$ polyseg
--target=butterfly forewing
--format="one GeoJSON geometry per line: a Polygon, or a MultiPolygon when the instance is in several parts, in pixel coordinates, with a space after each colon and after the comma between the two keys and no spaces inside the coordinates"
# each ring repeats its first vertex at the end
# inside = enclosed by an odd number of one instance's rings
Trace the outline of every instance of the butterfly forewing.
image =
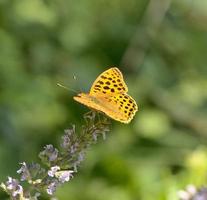
{"type": "Polygon", "coordinates": [[[90,95],[105,95],[119,93],[125,93],[129,90],[128,89],[124,81],[123,76],[119,69],[115,67],[114,67],[107,70],[100,75],[98,77],[94,82],[90,90],[90,95]]]}
{"type": "Polygon", "coordinates": [[[124,123],[129,123],[133,118],[137,110],[138,109],[135,101],[132,97],[127,94],[117,94],[113,96],[104,97],[104,99],[103,104],[107,102],[107,107],[110,109],[104,109],[104,113],[110,117],[116,120],[120,121],[124,123]]]}

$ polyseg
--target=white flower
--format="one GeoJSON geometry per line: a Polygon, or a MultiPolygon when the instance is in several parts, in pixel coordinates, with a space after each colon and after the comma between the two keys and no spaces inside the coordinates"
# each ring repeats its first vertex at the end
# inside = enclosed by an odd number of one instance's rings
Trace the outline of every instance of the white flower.
{"type": "Polygon", "coordinates": [[[192,199],[192,198],[196,193],[197,191],[195,186],[193,185],[188,185],[186,188],[186,190],[182,190],[178,191],[178,196],[180,200],[188,200],[192,199]]]}
{"type": "Polygon", "coordinates": [[[27,169],[27,166],[25,162],[21,163],[19,163],[23,166],[16,172],[19,174],[23,172],[23,170],[24,172],[26,167],[27,169]]]}
{"type": "Polygon", "coordinates": [[[17,182],[14,178],[13,180],[12,177],[8,177],[7,185],[7,189],[11,190],[15,187],[16,187],[18,183],[17,182]]]}
{"type": "Polygon", "coordinates": [[[17,196],[19,193],[20,197],[23,193],[23,189],[21,185],[18,185],[15,191],[14,190],[12,194],[14,197],[17,196]]]}
{"type": "Polygon", "coordinates": [[[190,198],[190,194],[187,192],[183,190],[179,190],[181,191],[178,191],[178,196],[180,200],[189,200],[190,198]]]}
{"type": "Polygon", "coordinates": [[[8,177],[8,182],[7,180],[6,185],[4,184],[1,185],[5,188],[3,189],[10,191],[10,193],[11,193],[13,197],[15,197],[19,194],[21,197],[23,194],[23,189],[21,185],[19,184],[18,180],[11,178],[13,177],[8,177]]]}
{"type": "Polygon", "coordinates": [[[20,164],[22,165],[20,169],[18,170],[17,171],[18,174],[21,174],[21,181],[28,180],[32,179],[31,178],[29,170],[25,162],[21,163],[20,164]]]}
{"type": "Polygon", "coordinates": [[[54,177],[55,173],[60,170],[60,167],[58,166],[55,166],[51,167],[52,168],[48,171],[48,175],[51,177],[54,177]]]}
{"type": "Polygon", "coordinates": [[[196,187],[194,185],[190,184],[188,186],[187,184],[186,191],[188,192],[192,195],[195,195],[197,191],[196,187]]]}
{"type": "Polygon", "coordinates": [[[68,182],[70,179],[71,178],[73,177],[72,173],[75,171],[69,170],[64,170],[62,171],[56,172],[55,175],[61,183],[68,182]]]}
{"type": "Polygon", "coordinates": [[[69,170],[60,170],[60,167],[58,166],[54,166],[48,171],[48,175],[51,177],[55,177],[54,176],[62,183],[67,182],[69,181],[71,177],[73,177],[72,173],[75,171],[69,170]]]}

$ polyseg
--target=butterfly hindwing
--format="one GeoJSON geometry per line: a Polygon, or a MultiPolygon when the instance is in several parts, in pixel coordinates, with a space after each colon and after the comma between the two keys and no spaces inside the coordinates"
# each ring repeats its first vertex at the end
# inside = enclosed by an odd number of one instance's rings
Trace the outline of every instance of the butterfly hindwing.
{"type": "MultiPolygon", "coordinates": [[[[138,108],[137,109],[137,105],[135,101],[132,97],[127,94],[123,94],[125,93],[121,94],[117,94],[113,96],[107,97],[105,97],[107,102],[109,102],[109,107],[113,107],[113,110],[116,112],[113,112],[113,116],[115,119],[124,123],[127,123],[131,121],[131,120],[134,116],[138,108]],[[115,107],[111,106],[114,104],[115,104],[115,107]]],[[[105,113],[110,116],[112,114],[110,113],[105,113]]]]}

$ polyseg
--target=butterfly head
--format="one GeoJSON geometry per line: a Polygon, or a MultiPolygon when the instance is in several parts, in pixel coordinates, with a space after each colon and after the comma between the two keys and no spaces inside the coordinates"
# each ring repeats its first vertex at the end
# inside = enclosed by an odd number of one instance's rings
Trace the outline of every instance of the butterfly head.
{"type": "Polygon", "coordinates": [[[91,102],[96,103],[98,104],[99,102],[98,98],[92,95],[84,93],[79,93],[78,95],[74,97],[75,100],[79,102],[83,101],[87,101],[91,102]]]}

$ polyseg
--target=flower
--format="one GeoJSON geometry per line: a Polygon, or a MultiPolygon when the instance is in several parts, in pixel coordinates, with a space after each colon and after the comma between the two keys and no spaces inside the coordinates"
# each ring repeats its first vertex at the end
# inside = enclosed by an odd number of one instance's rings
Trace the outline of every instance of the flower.
{"type": "Polygon", "coordinates": [[[69,170],[64,170],[62,171],[56,172],[55,175],[61,183],[68,182],[70,179],[71,178],[73,177],[72,173],[75,171],[69,170]]]}
{"type": "Polygon", "coordinates": [[[59,170],[60,170],[60,167],[58,166],[55,166],[51,167],[52,168],[48,171],[48,175],[51,177],[54,177],[55,173],[59,170]]]}
{"type": "Polygon", "coordinates": [[[75,171],[69,170],[60,170],[60,167],[58,166],[54,166],[48,171],[48,175],[51,177],[55,177],[54,176],[62,183],[67,182],[69,181],[71,177],[73,177],[72,173],[75,171]]]}
{"type": "Polygon", "coordinates": [[[71,141],[73,136],[75,132],[75,125],[73,125],[71,129],[67,129],[63,132],[65,132],[64,136],[62,136],[62,141],[61,146],[66,149],[67,148],[71,145],[71,141]]]}
{"type": "Polygon", "coordinates": [[[107,121],[103,119],[97,118],[95,112],[90,112],[92,113],[85,116],[86,124],[82,128],[80,134],[75,134],[75,125],[70,129],[65,130],[65,134],[62,138],[61,147],[62,147],[60,153],[54,146],[50,144],[45,146],[43,151],[39,152],[39,156],[43,164],[49,167],[49,169],[42,168],[40,164],[36,163],[26,163],[22,161],[20,169],[16,172],[21,175],[21,179],[19,180],[8,177],[8,181],[5,183],[1,183],[0,186],[9,195],[11,199],[15,200],[19,199],[24,200],[35,200],[39,199],[40,194],[41,190],[46,188],[46,192],[50,195],[54,195],[56,189],[64,183],[70,181],[73,177],[73,173],[77,172],[77,168],[84,159],[86,151],[89,147],[91,145],[97,142],[97,140],[102,133],[104,138],[104,136],[107,131],[109,131],[108,126],[109,125],[107,121]],[[20,183],[21,181],[27,182],[24,186],[29,188],[24,190],[20,183]]]}
{"type": "Polygon", "coordinates": [[[21,163],[20,164],[22,165],[20,169],[18,170],[17,171],[18,174],[21,174],[21,181],[28,180],[29,180],[31,179],[30,174],[30,173],[27,166],[25,162],[21,163]]]}
{"type": "Polygon", "coordinates": [[[46,145],[44,150],[41,152],[40,151],[39,157],[41,158],[42,162],[47,164],[50,165],[52,161],[53,162],[57,160],[59,151],[50,144],[51,145],[46,145]]]}
{"type": "Polygon", "coordinates": [[[56,189],[58,185],[59,184],[55,181],[53,182],[51,182],[47,188],[46,190],[49,195],[53,195],[56,190],[56,189]]]}
{"type": "Polygon", "coordinates": [[[191,200],[196,193],[197,191],[195,186],[193,185],[188,185],[186,188],[186,190],[182,190],[178,191],[178,196],[180,200],[191,200]]]}
{"type": "Polygon", "coordinates": [[[2,185],[6,191],[7,189],[9,193],[11,193],[12,196],[15,197],[19,194],[21,196],[23,196],[23,189],[21,185],[20,185],[18,180],[11,178],[13,177],[8,177],[8,182],[7,180],[6,184],[7,185],[3,184],[2,185]]]}
{"type": "Polygon", "coordinates": [[[202,188],[198,190],[198,191],[193,198],[193,200],[206,200],[207,198],[207,188],[206,187],[202,187],[202,188]]]}
{"type": "Polygon", "coordinates": [[[12,194],[14,197],[18,195],[18,194],[22,196],[23,193],[23,189],[21,185],[18,185],[16,189],[17,190],[14,190],[12,194]]]}
{"type": "Polygon", "coordinates": [[[58,155],[58,150],[57,149],[52,146],[54,145],[46,145],[45,150],[46,155],[48,155],[49,159],[49,161],[53,161],[57,159],[58,155]]]}

